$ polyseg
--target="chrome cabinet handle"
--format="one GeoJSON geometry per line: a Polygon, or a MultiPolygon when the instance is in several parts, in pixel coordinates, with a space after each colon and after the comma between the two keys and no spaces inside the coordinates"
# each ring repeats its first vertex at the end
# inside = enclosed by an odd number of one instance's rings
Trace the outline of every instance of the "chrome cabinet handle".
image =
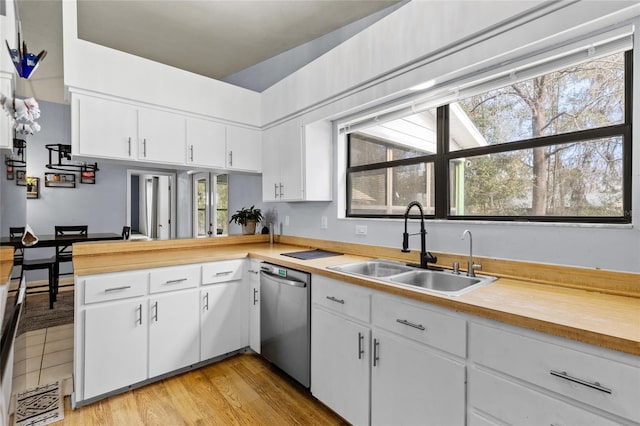
{"type": "Polygon", "coordinates": [[[564,371],[560,372],[554,370],[550,370],[550,374],[557,377],[579,384],[588,387],[608,394],[612,394],[612,390],[603,386],[598,382],[590,382],[571,376],[564,371]]]}
{"type": "Polygon", "coordinates": [[[188,278],[182,278],[180,279],[168,280],[164,283],[167,284],[173,284],[183,282],[188,280],[188,278]]]}
{"type": "Polygon", "coordinates": [[[362,357],[364,353],[363,344],[364,338],[364,334],[360,332],[358,332],[358,359],[362,359],[362,357]]]}
{"type": "Polygon", "coordinates": [[[154,304],[154,315],[153,320],[154,318],[155,322],[158,322],[158,304],[157,300],[154,304]]]}
{"type": "Polygon", "coordinates": [[[416,324],[403,319],[396,319],[396,322],[418,329],[422,331],[426,330],[424,326],[420,324],[416,324]]]}
{"type": "Polygon", "coordinates": [[[373,365],[374,367],[378,365],[379,363],[379,340],[374,338],[373,351],[373,365]]]}
{"type": "Polygon", "coordinates": [[[344,304],[345,304],[345,300],[343,299],[337,299],[336,297],[330,296],[326,296],[326,299],[330,300],[337,303],[344,304]]]}
{"type": "Polygon", "coordinates": [[[255,306],[258,302],[258,300],[256,296],[257,296],[258,290],[259,289],[254,288],[253,291],[253,303],[255,306]]]}
{"type": "Polygon", "coordinates": [[[218,272],[214,275],[217,277],[220,276],[224,276],[229,275],[233,273],[233,271],[224,271],[222,272],[218,272]]]}
{"type": "Polygon", "coordinates": [[[131,137],[129,137],[128,140],[128,155],[130,158],[131,154],[131,137]]]}
{"type": "Polygon", "coordinates": [[[143,156],[145,157],[147,156],[146,147],[146,138],[144,138],[143,141],[143,156]]]}
{"type": "Polygon", "coordinates": [[[274,198],[278,198],[278,184],[276,183],[274,183],[274,198]]]}
{"type": "Polygon", "coordinates": [[[193,162],[194,160],[194,154],[193,156],[194,150],[194,146],[192,145],[190,145],[190,161],[193,162]]]}
{"type": "Polygon", "coordinates": [[[229,153],[229,166],[233,166],[233,153],[231,150],[229,153]]]}
{"type": "Polygon", "coordinates": [[[204,300],[205,304],[204,305],[204,310],[209,310],[209,300],[208,293],[209,292],[205,293],[204,300]]]}
{"type": "Polygon", "coordinates": [[[251,273],[255,274],[259,274],[259,271],[249,269],[248,272],[251,273]]]}
{"type": "Polygon", "coordinates": [[[142,325],[142,304],[139,304],[138,308],[136,309],[138,312],[138,318],[137,323],[140,325],[142,325]]]}
{"type": "Polygon", "coordinates": [[[284,187],[282,183],[280,181],[279,188],[279,195],[281,199],[283,196],[283,187],[284,187]]]}
{"type": "Polygon", "coordinates": [[[105,289],[104,292],[108,292],[117,291],[123,290],[131,288],[130,284],[129,286],[125,286],[110,288],[105,289]]]}

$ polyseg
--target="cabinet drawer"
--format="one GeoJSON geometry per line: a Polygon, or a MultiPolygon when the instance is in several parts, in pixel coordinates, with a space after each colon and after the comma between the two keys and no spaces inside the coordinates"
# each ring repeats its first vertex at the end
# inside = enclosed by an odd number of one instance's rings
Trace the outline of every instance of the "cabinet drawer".
{"type": "Polygon", "coordinates": [[[232,260],[214,262],[202,265],[202,283],[203,285],[242,279],[242,268],[244,260],[242,259],[236,259],[232,260]]]}
{"type": "Polygon", "coordinates": [[[157,269],[150,272],[150,293],[157,293],[184,289],[189,288],[197,287],[199,283],[199,266],[181,266],[179,267],[170,267],[157,269]]]}
{"type": "Polygon", "coordinates": [[[360,287],[323,277],[314,275],[312,282],[312,302],[316,304],[327,308],[331,310],[354,318],[367,323],[370,323],[370,291],[360,287]]]}
{"type": "Polygon", "coordinates": [[[544,340],[544,336],[531,337],[473,323],[470,327],[469,351],[470,357],[474,362],[505,373],[563,395],[637,422],[640,421],[640,407],[638,401],[640,378],[640,358],[628,364],[604,357],[599,354],[589,352],[589,348],[586,344],[583,349],[577,350],[544,340]]]}
{"type": "Polygon", "coordinates": [[[122,272],[97,275],[80,278],[80,282],[84,289],[84,303],[87,304],[128,298],[142,296],[146,295],[148,283],[148,272],[122,272]]]}
{"type": "Polygon", "coordinates": [[[448,352],[461,357],[466,357],[466,321],[460,318],[440,313],[410,304],[398,299],[375,294],[373,298],[372,321],[374,325],[406,337],[448,352]]]}
{"type": "Polygon", "coordinates": [[[469,410],[470,424],[473,412],[478,410],[507,424],[520,425],[555,425],[612,426],[618,423],[526,387],[482,371],[472,368],[469,369],[468,386],[469,405],[473,408],[469,410]]]}

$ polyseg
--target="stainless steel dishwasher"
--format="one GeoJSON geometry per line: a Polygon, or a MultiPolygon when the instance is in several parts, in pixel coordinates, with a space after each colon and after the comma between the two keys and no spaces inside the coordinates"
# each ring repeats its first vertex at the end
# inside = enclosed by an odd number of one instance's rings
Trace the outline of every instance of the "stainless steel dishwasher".
{"type": "Polygon", "coordinates": [[[261,300],[260,310],[261,346],[261,355],[306,387],[310,387],[310,290],[311,276],[307,273],[263,262],[261,266],[260,278],[261,300]]]}

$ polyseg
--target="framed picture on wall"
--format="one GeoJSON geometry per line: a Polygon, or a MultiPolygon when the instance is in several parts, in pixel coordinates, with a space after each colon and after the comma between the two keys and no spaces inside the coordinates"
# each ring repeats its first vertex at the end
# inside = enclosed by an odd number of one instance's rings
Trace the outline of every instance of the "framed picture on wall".
{"type": "Polygon", "coordinates": [[[7,165],[6,175],[6,179],[9,180],[14,180],[15,178],[15,170],[13,166],[7,165]]]}
{"type": "Polygon", "coordinates": [[[26,182],[25,178],[26,172],[25,170],[16,170],[15,173],[16,185],[21,186],[26,186],[26,182]]]}

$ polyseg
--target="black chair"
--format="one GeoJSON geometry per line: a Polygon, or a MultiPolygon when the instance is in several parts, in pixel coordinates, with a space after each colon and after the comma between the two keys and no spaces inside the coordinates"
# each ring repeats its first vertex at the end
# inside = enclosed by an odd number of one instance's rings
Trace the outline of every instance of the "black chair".
{"type": "Polygon", "coordinates": [[[130,239],[131,227],[129,226],[123,226],[122,232],[122,236],[123,240],[128,240],[130,239]]]}
{"type": "MultiPolygon", "coordinates": [[[[21,280],[23,273],[22,266],[24,259],[24,247],[21,245],[16,245],[14,251],[14,266],[21,266],[20,278],[21,280]]],[[[25,227],[10,227],[9,235],[11,239],[17,238],[21,238],[25,231],[25,227]]]]}
{"type": "MultiPolygon", "coordinates": [[[[60,287],[72,287],[74,284],[70,284],[61,286],[59,284],[59,279],[61,275],[72,275],[73,271],[60,274],[60,263],[72,263],[72,243],[65,244],[64,242],[56,244],[55,266],[54,273],[55,277],[54,290],[54,301],[60,287]]],[[[87,236],[88,230],[88,225],[75,225],[71,226],[54,226],[56,238],[70,235],[83,236],[87,236]]]]}
{"type": "MultiPolygon", "coordinates": [[[[19,278],[21,282],[25,271],[47,269],[48,273],[48,283],[46,286],[42,285],[29,287],[29,290],[40,288],[47,287],[47,290],[41,291],[29,291],[30,294],[47,292],[49,295],[49,308],[52,309],[55,298],[55,293],[54,293],[56,281],[55,272],[56,259],[53,257],[38,259],[25,259],[24,252],[24,247],[21,245],[16,245],[14,252],[14,265],[19,265],[21,269],[19,278]]],[[[10,238],[21,238],[24,233],[25,227],[10,227],[10,238]]]]}

